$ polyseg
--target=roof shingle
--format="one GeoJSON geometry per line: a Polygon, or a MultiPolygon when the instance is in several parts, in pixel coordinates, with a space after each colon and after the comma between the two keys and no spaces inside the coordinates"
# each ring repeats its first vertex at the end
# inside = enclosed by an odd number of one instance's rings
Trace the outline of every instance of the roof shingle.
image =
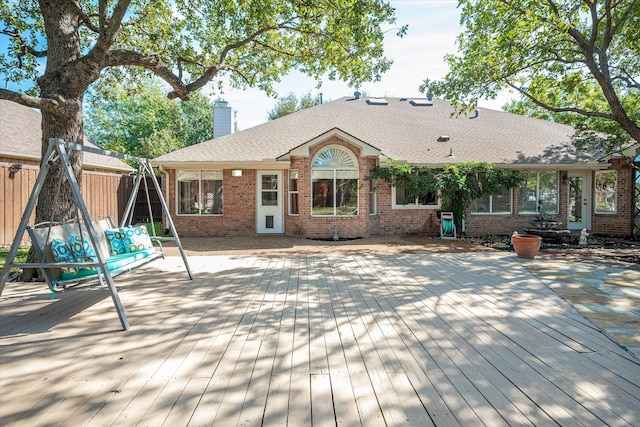
{"type": "Polygon", "coordinates": [[[335,127],[381,150],[382,154],[391,159],[424,165],[472,161],[493,162],[499,164],[562,164],[592,161],[594,157],[576,151],[571,143],[573,127],[495,110],[479,108],[477,115],[455,117],[450,102],[434,99],[431,106],[404,98],[385,98],[389,102],[384,105],[371,104],[364,98],[357,99],[345,97],[334,101],[297,112],[249,129],[179,150],[154,159],[154,163],[193,162],[254,162],[277,159],[297,147],[335,127]],[[440,135],[449,135],[449,141],[439,141],[440,135]],[[452,152],[455,157],[447,156],[452,152]]]}
{"type": "MultiPolygon", "coordinates": [[[[11,158],[19,158],[39,161],[41,157],[41,140],[42,136],[41,125],[41,114],[34,109],[6,100],[0,100],[0,155],[11,158]]],[[[85,152],[83,156],[83,162],[85,166],[124,172],[133,171],[127,164],[116,158],[85,152]]],[[[85,144],[95,147],[99,147],[89,138],[85,138],[85,144]]]]}

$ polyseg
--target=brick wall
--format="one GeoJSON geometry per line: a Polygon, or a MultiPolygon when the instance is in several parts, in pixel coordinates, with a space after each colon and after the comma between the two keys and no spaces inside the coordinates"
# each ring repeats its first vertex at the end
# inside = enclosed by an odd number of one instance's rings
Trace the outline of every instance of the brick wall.
{"type": "MultiPolygon", "coordinates": [[[[609,170],[617,170],[617,213],[613,214],[594,214],[592,220],[592,232],[601,234],[622,235],[627,235],[631,234],[634,209],[634,170],[626,163],[624,159],[618,158],[610,160],[611,166],[609,170]]],[[[592,190],[595,194],[595,178],[592,190]]]]}
{"type": "MultiPolygon", "coordinates": [[[[299,171],[298,185],[299,193],[298,205],[299,215],[289,215],[288,194],[289,177],[287,169],[283,171],[283,195],[284,234],[314,238],[330,238],[330,229],[336,228],[340,237],[363,237],[377,235],[411,234],[415,233],[437,235],[439,231],[438,209],[392,209],[392,188],[383,180],[376,181],[377,215],[369,215],[367,210],[368,200],[368,176],[377,163],[377,158],[363,158],[360,148],[335,136],[311,148],[308,157],[292,157],[290,167],[299,171]],[[311,216],[311,161],[318,152],[330,145],[338,145],[349,149],[359,161],[359,214],[355,216],[336,217],[330,216],[323,217],[311,216]]],[[[232,177],[230,169],[223,171],[223,216],[192,216],[175,214],[175,171],[168,170],[165,194],[177,228],[180,234],[186,236],[219,236],[252,235],[256,233],[256,171],[244,169],[242,177],[232,177]]],[[[633,170],[621,160],[615,159],[610,168],[618,171],[618,212],[614,214],[592,214],[592,232],[598,233],[623,235],[631,233],[633,205],[633,170]]],[[[510,234],[516,230],[520,231],[531,226],[530,222],[536,218],[536,214],[483,215],[473,215],[468,211],[465,219],[466,233],[470,235],[493,234],[510,234]]],[[[559,211],[556,219],[566,224],[568,216],[567,207],[568,188],[562,179],[568,174],[560,172],[559,211]]],[[[513,191],[513,212],[517,210],[517,191],[513,191]]],[[[592,171],[592,183],[596,180],[592,171]]]]}
{"type": "Polygon", "coordinates": [[[298,187],[299,191],[299,216],[286,216],[285,223],[285,234],[304,236],[312,238],[327,238],[331,237],[330,229],[338,229],[338,235],[345,238],[365,236],[369,234],[368,229],[369,217],[367,213],[367,192],[366,179],[371,161],[362,156],[360,148],[343,140],[336,136],[310,148],[309,157],[292,157],[290,169],[299,169],[298,187]],[[329,145],[338,145],[351,151],[358,158],[359,168],[359,177],[360,187],[358,193],[359,197],[358,204],[358,215],[341,217],[328,216],[324,217],[311,217],[311,190],[312,186],[311,179],[311,163],[315,155],[329,145]]]}
{"type": "MultiPolygon", "coordinates": [[[[634,205],[633,197],[634,171],[623,159],[613,159],[609,170],[617,170],[618,188],[617,198],[618,208],[617,213],[609,214],[596,214],[593,209],[595,194],[595,172],[591,172],[591,196],[592,200],[591,225],[590,231],[593,233],[615,235],[630,235],[632,230],[632,220],[634,205]]],[[[506,234],[510,230],[518,231],[531,226],[529,222],[535,219],[536,215],[530,214],[490,215],[473,215],[468,211],[465,219],[467,233],[472,235],[491,234],[506,234]]],[[[568,210],[567,206],[568,186],[563,182],[563,178],[567,176],[567,172],[560,172],[559,212],[555,217],[566,227],[568,219],[568,210]]],[[[517,191],[514,191],[513,209],[515,213],[517,204],[517,191]]]]}
{"type": "Polygon", "coordinates": [[[256,171],[244,169],[242,177],[232,177],[230,169],[224,169],[223,174],[223,215],[178,215],[176,208],[176,177],[175,170],[166,170],[167,178],[165,182],[165,196],[176,228],[181,236],[227,236],[250,235],[255,234],[256,187],[256,171]]]}

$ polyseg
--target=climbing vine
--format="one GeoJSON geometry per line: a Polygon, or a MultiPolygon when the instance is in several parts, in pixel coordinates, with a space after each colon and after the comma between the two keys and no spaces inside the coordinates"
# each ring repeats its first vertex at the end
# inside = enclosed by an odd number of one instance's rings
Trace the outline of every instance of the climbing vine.
{"type": "Polygon", "coordinates": [[[392,186],[404,188],[408,197],[413,198],[421,197],[437,191],[440,195],[443,210],[453,212],[456,225],[460,230],[467,207],[472,201],[486,195],[497,194],[504,190],[518,186],[524,179],[521,173],[502,168],[492,163],[471,161],[454,164],[447,164],[442,168],[437,169],[427,168],[420,168],[404,163],[392,163],[387,166],[378,166],[371,172],[371,178],[384,180],[392,186]]]}

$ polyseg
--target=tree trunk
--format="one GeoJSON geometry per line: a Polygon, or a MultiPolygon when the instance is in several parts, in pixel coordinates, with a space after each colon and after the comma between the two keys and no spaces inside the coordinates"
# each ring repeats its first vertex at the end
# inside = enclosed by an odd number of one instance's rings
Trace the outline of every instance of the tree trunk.
{"type": "MultiPolygon", "coordinates": [[[[69,0],[41,0],[41,10],[48,13],[44,14],[48,45],[47,66],[44,74],[38,81],[41,98],[56,99],[61,107],[53,111],[42,111],[42,144],[41,151],[43,157],[48,148],[50,138],[60,138],[73,143],[83,144],[82,99],[87,86],[87,75],[81,75],[77,62],[81,54],[78,31],[78,9],[69,0]]],[[[38,199],[36,207],[36,223],[47,221],[64,221],[76,216],[76,209],[71,188],[60,162],[55,162],[51,168],[38,199]]],[[[73,151],[70,155],[70,164],[77,181],[81,184],[82,174],[82,152],[73,151]]],[[[33,280],[40,271],[32,269],[24,270],[22,280],[33,280]]],[[[29,251],[28,262],[35,262],[37,258],[33,250],[29,251]]]]}

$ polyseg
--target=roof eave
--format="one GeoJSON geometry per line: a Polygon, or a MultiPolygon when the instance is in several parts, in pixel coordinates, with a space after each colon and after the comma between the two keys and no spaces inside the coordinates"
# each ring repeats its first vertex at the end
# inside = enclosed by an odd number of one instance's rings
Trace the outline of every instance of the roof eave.
{"type": "Polygon", "coordinates": [[[290,161],[286,160],[265,159],[261,161],[191,161],[187,162],[183,161],[152,161],[152,165],[161,167],[164,169],[247,169],[272,170],[278,170],[289,169],[290,165],[290,161]]]}
{"type": "Polygon", "coordinates": [[[295,147],[288,152],[276,158],[279,160],[290,160],[291,156],[309,157],[309,148],[330,138],[336,136],[348,142],[361,148],[363,157],[376,157],[380,156],[381,150],[336,127],[335,127],[295,147]]]}
{"type": "MultiPolygon", "coordinates": [[[[496,166],[513,170],[534,170],[538,171],[543,170],[561,170],[565,171],[576,170],[606,170],[609,166],[608,164],[595,161],[586,161],[588,162],[574,163],[533,164],[531,163],[494,163],[496,166]]],[[[390,167],[398,164],[407,163],[418,168],[442,168],[447,165],[454,163],[454,161],[437,163],[417,163],[398,160],[390,161],[384,161],[381,159],[380,167],[390,167]]]]}
{"type": "MultiPolygon", "coordinates": [[[[135,171],[135,169],[131,167],[127,166],[125,167],[111,166],[103,164],[99,164],[89,161],[84,160],[83,163],[83,168],[91,168],[119,172],[129,173],[135,171]]],[[[0,151],[0,157],[11,159],[33,161],[38,163],[41,162],[41,156],[32,155],[21,153],[23,154],[12,152],[0,151]]]]}

